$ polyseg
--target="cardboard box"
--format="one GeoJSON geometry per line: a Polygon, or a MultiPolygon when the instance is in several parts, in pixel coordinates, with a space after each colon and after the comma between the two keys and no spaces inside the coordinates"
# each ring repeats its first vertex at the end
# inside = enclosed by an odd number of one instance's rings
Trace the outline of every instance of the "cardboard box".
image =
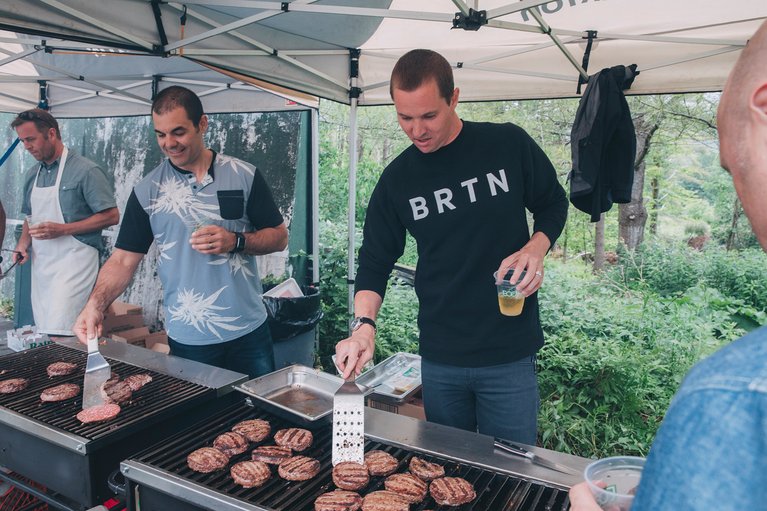
{"type": "Polygon", "coordinates": [[[160,331],[149,334],[145,339],[145,347],[150,350],[162,353],[168,354],[170,351],[167,334],[165,331],[160,331]]]}
{"type": "Polygon", "coordinates": [[[367,406],[377,409],[422,420],[426,420],[423,405],[421,392],[420,390],[401,403],[395,403],[391,401],[378,399],[373,393],[366,398],[367,402],[367,406]]]}
{"type": "Polygon", "coordinates": [[[8,348],[17,352],[54,343],[49,338],[47,334],[37,332],[37,326],[26,325],[18,329],[12,329],[7,331],[7,342],[8,348]]]}
{"type": "Polygon", "coordinates": [[[141,306],[115,300],[106,310],[106,315],[143,315],[143,309],[141,306]]]}
{"type": "Polygon", "coordinates": [[[118,315],[107,314],[104,318],[103,323],[103,335],[108,335],[119,331],[137,328],[144,326],[143,315],[130,314],[118,315]]]}
{"type": "Polygon", "coordinates": [[[145,339],[149,334],[150,336],[148,327],[142,326],[143,327],[120,331],[111,335],[112,339],[119,342],[125,342],[129,344],[145,347],[145,339]]]}

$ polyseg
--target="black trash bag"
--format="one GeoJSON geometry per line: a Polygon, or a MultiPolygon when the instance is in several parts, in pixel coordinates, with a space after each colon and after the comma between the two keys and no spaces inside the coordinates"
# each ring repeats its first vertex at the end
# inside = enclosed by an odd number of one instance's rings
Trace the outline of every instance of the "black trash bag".
{"type": "Polygon", "coordinates": [[[284,341],[311,330],[316,326],[322,317],[320,293],[318,288],[302,286],[301,288],[305,296],[295,298],[262,296],[267,311],[268,323],[274,342],[284,341]]]}

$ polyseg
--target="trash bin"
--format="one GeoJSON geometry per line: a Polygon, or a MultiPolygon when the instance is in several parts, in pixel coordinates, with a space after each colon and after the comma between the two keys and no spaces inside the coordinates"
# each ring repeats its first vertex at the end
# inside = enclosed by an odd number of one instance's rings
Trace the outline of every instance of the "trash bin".
{"type": "Polygon", "coordinates": [[[267,296],[263,297],[268,317],[268,323],[274,343],[275,369],[280,369],[292,364],[301,364],[313,368],[316,333],[316,327],[322,317],[320,294],[319,289],[309,286],[302,286],[301,289],[305,296],[301,297],[277,297],[267,296]]]}

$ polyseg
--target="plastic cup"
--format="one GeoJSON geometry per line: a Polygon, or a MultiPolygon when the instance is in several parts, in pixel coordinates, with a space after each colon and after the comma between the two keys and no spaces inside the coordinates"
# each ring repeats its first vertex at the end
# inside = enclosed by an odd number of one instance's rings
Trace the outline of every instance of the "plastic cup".
{"type": "MultiPolygon", "coordinates": [[[[497,289],[499,307],[501,314],[508,316],[517,316],[521,314],[523,309],[525,298],[522,294],[517,291],[516,284],[512,284],[509,280],[513,274],[514,268],[507,270],[504,279],[499,279],[497,271],[493,273],[497,289]]],[[[524,277],[526,272],[523,270],[517,282],[517,285],[524,277]]]]}
{"type": "Polygon", "coordinates": [[[606,458],[593,462],[585,468],[584,476],[595,499],[602,509],[606,511],[629,511],[632,505],[635,493],[639,483],[646,458],[630,456],[619,456],[606,458]],[[607,486],[603,489],[595,483],[599,481],[603,482],[607,486]]]}

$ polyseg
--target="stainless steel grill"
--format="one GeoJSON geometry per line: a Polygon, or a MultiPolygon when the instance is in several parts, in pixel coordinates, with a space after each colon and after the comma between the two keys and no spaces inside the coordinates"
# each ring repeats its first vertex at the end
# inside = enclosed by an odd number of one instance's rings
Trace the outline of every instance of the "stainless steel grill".
{"type": "MultiPolygon", "coordinates": [[[[216,436],[228,430],[236,423],[244,419],[259,418],[269,420],[273,431],[293,424],[247,404],[236,404],[204,422],[198,424],[185,431],[121,464],[121,470],[133,487],[138,483],[142,511],[151,511],[171,508],[179,511],[211,509],[226,510],[312,511],[314,500],[321,494],[335,488],[331,478],[331,431],[328,426],[314,431],[314,443],[310,449],[301,453],[318,459],[321,463],[320,474],[309,481],[295,482],[283,480],[275,473],[266,484],[258,488],[245,489],[234,483],[227,469],[209,474],[193,472],[186,464],[186,456],[195,449],[211,445],[216,436]]],[[[404,472],[412,456],[416,454],[445,466],[447,476],[463,477],[473,484],[478,497],[472,503],[459,507],[463,510],[502,511],[564,511],[570,508],[566,490],[521,477],[516,477],[464,462],[459,462],[432,454],[427,454],[388,443],[369,439],[366,443],[366,450],[379,449],[389,452],[399,461],[398,472],[404,472]]],[[[449,509],[445,506],[439,506],[428,496],[422,503],[412,506],[412,510],[449,509]]],[[[363,493],[384,489],[384,477],[373,477],[363,493]]],[[[231,459],[230,465],[249,458],[250,450],[231,459]]],[[[272,443],[271,437],[263,443],[272,443]]]]}
{"type": "Polygon", "coordinates": [[[87,354],[77,345],[52,345],[0,357],[0,378],[27,378],[31,382],[24,391],[0,396],[0,464],[49,488],[52,492],[87,507],[98,504],[111,494],[107,487],[108,473],[117,468],[121,460],[215,410],[210,403],[245,376],[225,371],[230,377],[211,385],[178,377],[199,368],[216,370],[207,366],[169,357],[131,346],[108,343],[104,350],[114,373],[123,378],[133,374],[149,373],[154,380],[135,393],[131,401],[123,405],[120,414],[113,420],[103,423],[83,424],[75,417],[82,407],[82,395],[70,400],[54,403],[41,402],[40,394],[44,389],[63,383],[75,383],[82,385],[87,354]],[[47,365],[59,361],[77,363],[77,372],[67,376],[49,378],[46,372],[47,365]],[[162,370],[163,362],[154,362],[152,357],[173,360],[182,368],[175,372],[162,370]],[[151,369],[132,363],[135,359],[151,369]]]}

